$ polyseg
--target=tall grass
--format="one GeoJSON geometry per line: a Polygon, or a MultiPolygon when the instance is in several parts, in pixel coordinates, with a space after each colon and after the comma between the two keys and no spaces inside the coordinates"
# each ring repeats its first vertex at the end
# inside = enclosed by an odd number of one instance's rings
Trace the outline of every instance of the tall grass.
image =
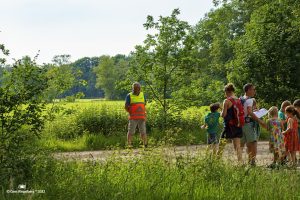
{"type": "MultiPolygon", "coordinates": [[[[114,146],[125,147],[128,122],[128,114],[124,111],[124,101],[82,101],[84,102],[62,103],[57,104],[54,110],[49,104],[49,110],[55,111],[55,117],[46,124],[43,135],[42,144],[48,147],[64,151],[81,150],[87,150],[106,149],[114,146]]],[[[169,113],[167,124],[163,125],[165,120],[161,110],[155,102],[147,103],[147,132],[152,146],[162,142],[176,145],[197,144],[206,143],[206,131],[200,129],[204,117],[209,111],[209,106],[195,107],[191,107],[184,110],[181,110],[173,106],[169,113]]],[[[134,146],[139,146],[138,136],[136,136],[134,146]]],[[[220,119],[220,123],[219,134],[221,132],[222,123],[220,119]]],[[[266,138],[264,132],[260,138],[266,138]]]]}
{"type": "Polygon", "coordinates": [[[296,199],[300,198],[300,192],[299,187],[300,181],[300,177],[299,173],[293,170],[276,170],[270,171],[264,168],[248,168],[236,166],[217,160],[202,156],[180,155],[173,157],[166,156],[162,149],[149,151],[136,155],[130,153],[126,156],[121,156],[117,153],[106,161],[102,162],[97,161],[83,162],[72,161],[68,162],[49,159],[43,160],[33,167],[33,179],[28,182],[28,188],[45,190],[45,194],[36,194],[29,196],[17,194],[2,194],[7,199],[16,199],[22,197],[36,199],[127,199],[243,199],[296,199]]]}

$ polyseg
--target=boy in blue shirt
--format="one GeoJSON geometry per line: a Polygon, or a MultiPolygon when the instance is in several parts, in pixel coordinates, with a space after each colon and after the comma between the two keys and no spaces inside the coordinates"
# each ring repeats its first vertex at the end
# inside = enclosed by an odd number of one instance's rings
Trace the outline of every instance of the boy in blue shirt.
{"type": "Polygon", "coordinates": [[[216,103],[210,105],[210,110],[211,112],[206,115],[205,118],[205,124],[201,127],[207,129],[208,136],[207,138],[207,142],[209,146],[213,151],[213,155],[215,155],[217,151],[218,137],[217,135],[219,123],[220,114],[218,111],[219,107],[220,109],[220,104],[216,103]]]}

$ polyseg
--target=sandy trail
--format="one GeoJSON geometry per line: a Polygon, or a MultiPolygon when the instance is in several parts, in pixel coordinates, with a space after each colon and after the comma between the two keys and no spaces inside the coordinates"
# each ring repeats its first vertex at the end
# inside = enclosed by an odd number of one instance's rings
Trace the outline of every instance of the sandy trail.
{"type": "MultiPolygon", "coordinates": [[[[121,150],[110,150],[90,151],[74,152],[70,152],[56,153],[55,156],[57,158],[67,160],[81,160],[85,161],[89,160],[100,161],[105,161],[113,155],[119,157],[123,159],[129,158],[135,156],[141,156],[145,154],[145,150],[141,149],[135,149],[129,150],[123,149],[121,150]]],[[[190,145],[188,146],[180,146],[153,148],[148,148],[146,152],[154,152],[161,151],[165,156],[173,158],[180,155],[204,155],[207,145],[190,145]]],[[[258,144],[258,154],[256,159],[257,161],[257,165],[262,166],[272,163],[272,155],[269,150],[268,142],[264,141],[260,141],[258,144]]],[[[236,155],[233,148],[233,144],[227,144],[224,151],[223,158],[225,160],[236,163],[237,162],[236,155]]],[[[247,156],[245,152],[245,147],[243,153],[243,161],[246,162],[247,156]]]]}

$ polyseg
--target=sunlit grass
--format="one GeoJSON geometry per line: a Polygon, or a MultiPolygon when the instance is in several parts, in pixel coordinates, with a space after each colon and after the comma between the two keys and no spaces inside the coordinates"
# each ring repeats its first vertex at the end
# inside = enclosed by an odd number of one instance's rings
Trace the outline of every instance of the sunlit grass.
{"type": "MultiPolygon", "coordinates": [[[[300,174],[294,170],[283,168],[276,170],[270,170],[263,167],[256,167],[240,166],[214,159],[201,153],[194,155],[176,155],[171,149],[169,154],[164,148],[157,148],[146,151],[142,151],[138,154],[128,151],[126,155],[120,154],[116,150],[114,155],[108,158],[104,161],[90,160],[92,161],[74,161],[56,160],[47,158],[38,162],[32,169],[33,174],[33,179],[27,183],[27,187],[37,189],[45,190],[44,194],[33,194],[30,199],[129,199],[222,199],[276,199],[280,200],[291,199],[298,199],[300,196],[299,183],[300,185],[300,174]]],[[[17,194],[11,194],[1,193],[9,199],[17,199],[17,194]]]]}
{"type": "MultiPolygon", "coordinates": [[[[126,138],[128,122],[128,115],[124,109],[124,101],[109,101],[96,99],[82,100],[72,102],[58,102],[53,105],[47,105],[48,110],[53,108],[53,119],[47,122],[42,137],[42,145],[62,151],[75,151],[108,149],[112,146],[118,146],[123,149],[126,145],[126,138]]],[[[201,124],[203,124],[203,118],[209,111],[209,106],[195,107],[191,107],[181,111],[176,109],[171,113],[167,130],[162,130],[161,126],[164,120],[155,103],[149,103],[147,106],[147,130],[149,138],[154,146],[163,141],[164,143],[176,145],[203,144],[207,142],[207,135],[206,130],[200,129],[201,124]]],[[[268,135],[265,130],[261,135],[260,139],[268,139],[268,135]]],[[[136,142],[135,146],[139,146],[138,130],[135,137],[136,142]]],[[[222,130],[222,121],[220,117],[220,122],[219,135],[222,130]]]]}
{"type": "Polygon", "coordinates": [[[42,141],[40,144],[54,151],[83,151],[88,150],[87,146],[86,145],[86,138],[84,137],[80,137],[70,141],[59,140],[54,138],[42,141]]]}

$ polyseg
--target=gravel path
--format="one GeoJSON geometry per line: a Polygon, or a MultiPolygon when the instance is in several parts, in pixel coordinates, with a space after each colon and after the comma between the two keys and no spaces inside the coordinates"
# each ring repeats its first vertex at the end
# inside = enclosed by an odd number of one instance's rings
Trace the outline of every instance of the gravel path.
{"type": "MultiPolygon", "coordinates": [[[[55,157],[59,159],[70,160],[81,160],[85,161],[90,160],[100,161],[104,161],[113,155],[119,156],[126,159],[128,157],[138,156],[142,156],[146,151],[142,149],[137,149],[129,150],[123,149],[121,150],[111,150],[89,151],[75,152],[71,152],[55,153],[55,157]]],[[[152,152],[152,151],[161,150],[162,153],[167,156],[174,157],[180,155],[193,155],[197,154],[204,155],[207,145],[192,145],[188,146],[180,146],[157,148],[148,148],[147,151],[152,152]]],[[[272,155],[269,150],[268,142],[264,141],[258,142],[258,146],[257,165],[261,166],[270,164],[272,161],[272,155]]],[[[232,144],[227,144],[225,148],[223,158],[231,162],[237,162],[236,156],[232,144]]],[[[245,161],[247,160],[247,156],[245,152],[245,147],[243,153],[243,160],[245,161]]]]}

